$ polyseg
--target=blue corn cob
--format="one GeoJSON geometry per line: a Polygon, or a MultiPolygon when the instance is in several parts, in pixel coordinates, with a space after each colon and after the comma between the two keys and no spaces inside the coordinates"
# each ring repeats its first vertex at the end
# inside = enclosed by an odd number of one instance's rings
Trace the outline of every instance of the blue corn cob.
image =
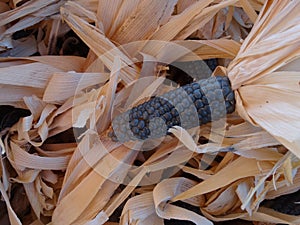
{"type": "Polygon", "coordinates": [[[158,138],[166,135],[170,127],[177,125],[187,129],[194,127],[223,118],[228,114],[233,112],[235,109],[235,97],[228,78],[224,76],[215,76],[192,83],[183,86],[166,93],[161,96],[151,98],[151,99],[141,104],[136,106],[115,118],[112,123],[113,131],[109,134],[113,139],[122,142],[126,142],[132,140],[145,140],[151,138],[158,138]]]}

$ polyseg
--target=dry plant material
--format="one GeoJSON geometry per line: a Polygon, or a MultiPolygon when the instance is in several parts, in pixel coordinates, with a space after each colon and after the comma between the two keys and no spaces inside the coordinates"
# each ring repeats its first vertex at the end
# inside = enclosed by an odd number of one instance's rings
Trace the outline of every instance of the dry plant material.
{"type": "Polygon", "coordinates": [[[22,224],[9,202],[11,182],[22,183],[36,218],[32,224],[93,224],[163,224],[164,219],[190,220],[196,224],[210,224],[214,221],[225,221],[239,218],[264,222],[295,224],[300,222],[298,217],[283,214],[259,205],[263,200],[297,190],[300,181],[298,172],[300,151],[299,98],[299,15],[300,5],[299,1],[279,0],[266,1],[250,0],[210,0],[196,1],[190,0],[158,1],[100,1],[53,1],[33,0],[25,2],[14,0],[10,10],[6,8],[0,15],[0,29],[4,29],[0,37],[1,50],[12,48],[11,39],[14,32],[33,26],[42,25],[50,28],[44,40],[39,35],[38,44],[39,51],[47,54],[52,51],[62,19],[91,50],[86,58],[71,56],[51,56],[4,58],[0,60],[0,102],[30,110],[31,115],[21,119],[8,130],[2,131],[1,148],[7,156],[1,158],[1,175],[0,190],[7,207],[11,225],[22,224]],[[107,135],[114,113],[122,113],[149,97],[167,92],[170,88],[163,85],[165,65],[177,60],[193,60],[198,59],[221,58],[231,61],[228,67],[218,67],[213,74],[227,76],[235,93],[237,111],[226,119],[189,130],[177,126],[170,129],[171,136],[144,142],[114,143],[107,135]],[[65,143],[55,138],[71,129],[78,133],[75,142],[65,143]],[[202,215],[173,204],[177,199],[200,208],[202,215]],[[126,200],[119,223],[109,221],[114,211],[126,200]],[[185,40],[192,35],[208,40],[185,40]],[[6,165],[8,161],[17,175],[11,174],[6,165]],[[50,15],[53,20],[49,25],[44,18],[50,15]],[[206,143],[198,143],[199,137],[210,141],[206,143]],[[202,156],[207,165],[206,169],[201,163],[202,156]]]}

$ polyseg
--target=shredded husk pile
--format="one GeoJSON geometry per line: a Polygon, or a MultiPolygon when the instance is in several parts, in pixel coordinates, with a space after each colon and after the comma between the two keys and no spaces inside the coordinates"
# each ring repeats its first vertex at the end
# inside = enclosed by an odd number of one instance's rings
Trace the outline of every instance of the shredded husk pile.
{"type": "Polygon", "coordinates": [[[163,224],[165,219],[189,220],[197,224],[208,225],[215,221],[222,221],[240,218],[245,220],[289,224],[300,224],[300,217],[283,214],[259,205],[264,200],[300,190],[300,131],[300,2],[288,0],[150,0],[97,0],[52,1],[47,0],[13,1],[0,1],[0,48],[4,57],[0,59],[0,104],[29,109],[32,115],[21,119],[14,126],[2,133],[1,147],[2,151],[0,191],[7,207],[11,225],[22,224],[10,204],[11,183],[19,183],[23,185],[34,214],[32,224],[142,224],[163,224]],[[223,59],[224,66],[219,66],[213,73],[229,76],[236,96],[236,112],[216,126],[209,125],[187,131],[179,127],[170,128],[172,135],[160,140],[122,144],[111,140],[107,135],[115,110],[124,111],[141,100],[163,91],[159,87],[163,84],[165,65],[175,60],[192,60],[198,58],[204,59],[215,58],[223,59]],[[72,56],[50,56],[57,36],[66,33],[71,28],[90,49],[87,58],[72,56]],[[17,42],[12,39],[13,32],[36,26],[41,34],[37,38],[29,37],[17,42]],[[72,128],[78,133],[77,141],[67,142],[55,137],[72,128]],[[179,200],[200,208],[202,215],[172,203],[179,200]],[[119,222],[109,220],[113,212],[122,205],[122,213],[119,222]],[[208,138],[210,142],[202,145],[197,142],[199,135],[208,138]],[[204,170],[201,165],[206,157],[210,166],[204,170]],[[217,155],[222,156],[218,163],[209,159],[217,155]],[[178,51],[173,46],[180,46],[187,51],[178,51]],[[38,51],[41,55],[26,57],[38,51]],[[11,174],[11,166],[17,174],[11,174]],[[149,148],[155,149],[151,151],[141,151],[149,148]],[[131,93],[132,88],[140,90],[131,93]],[[201,39],[186,40],[190,37],[201,39]]]}

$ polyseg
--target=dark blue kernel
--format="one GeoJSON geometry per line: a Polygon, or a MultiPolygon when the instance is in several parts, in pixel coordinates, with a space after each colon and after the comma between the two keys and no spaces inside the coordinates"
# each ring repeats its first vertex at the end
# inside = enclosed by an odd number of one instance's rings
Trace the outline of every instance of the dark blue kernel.
{"type": "Polygon", "coordinates": [[[199,112],[198,114],[198,119],[201,120],[202,120],[202,116],[199,112]]]}
{"type": "Polygon", "coordinates": [[[231,103],[227,101],[226,100],[225,105],[226,109],[230,107],[231,105],[231,103]]]}
{"type": "Polygon", "coordinates": [[[168,105],[164,105],[163,108],[165,112],[166,112],[170,111],[170,107],[168,105]]]}
{"type": "Polygon", "coordinates": [[[193,94],[196,99],[198,99],[202,98],[202,95],[199,89],[198,89],[194,91],[193,94]]]}
{"type": "Polygon", "coordinates": [[[200,113],[203,118],[207,117],[207,113],[208,114],[206,110],[205,112],[205,109],[201,109],[200,113]]]}
{"type": "Polygon", "coordinates": [[[133,120],[134,119],[138,119],[138,113],[137,112],[133,112],[132,115],[133,120]]]}
{"type": "Polygon", "coordinates": [[[157,109],[160,107],[160,103],[159,102],[155,102],[153,106],[156,110],[157,109]]]}
{"type": "Polygon", "coordinates": [[[154,103],[160,103],[160,99],[162,98],[156,97],[153,99],[154,103]]]}
{"type": "Polygon", "coordinates": [[[222,90],[224,96],[226,96],[231,92],[231,88],[227,86],[225,87],[223,87],[222,90]]]}
{"type": "Polygon", "coordinates": [[[146,130],[141,130],[139,134],[140,134],[140,138],[144,140],[144,138],[145,140],[148,136],[146,132],[146,130]]]}
{"type": "Polygon", "coordinates": [[[138,125],[139,121],[138,119],[133,119],[130,123],[131,127],[132,125],[133,127],[138,125]]]}
{"type": "MultiPolygon", "coordinates": [[[[145,107],[146,111],[147,110],[152,106],[150,104],[146,104],[145,107]]],[[[152,102],[152,101],[151,100],[151,102],[152,102]]]]}
{"type": "Polygon", "coordinates": [[[150,102],[150,106],[154,107],[154,106],[156,102],[152,100],[150,102]]]}
{"type": "Polygon", "coordinates": [[[167,104],[169,108],[172,108],[173,106],[173,102],[170,100],[168,100],[167,104]]]}
{"type": "Polygon", "coordinates": [[[167,119],[162,115],[160,118],[166,123],[167,121],[167,119]]]}
{"type": "Polygon", "coordinates": [[[135,134],[137,134],[141,131],[136,127],[132,127],[132,132],[135,134]]]}
{"type": "Polygon", "coordinates": [[[193,89],[196,90],[200,88],[200,85],[197,83],[193,83],[192,86],[193,89]]]}
{"type": "Polygon", "coordinates": [[[140,111],[144,109],[144,104],[140,104],[142,105],[137,106],[138,111],[140,111]]]}
{"type": "Polygon", "coordinates": [[[204,95],[202,99],[203,104],[208,105],[208,100],[204,95]]]}
{"type": "Polygon", "coordinates": [[[191,94],[193,91],[192,87],[188,86],[185,90],[188,94],[191,94]]]}
{"type": "Polygon", "coordinates": [[[216,76],[215,79],[219,82],[221,82],[223,80],[222,76],[216,76]]]}
{"type": "Polygon", "coordinates": [[[159,102],[163,105],[166,104],[166,100],[163,98],[159,98],[159,102]]]}
{"type": "Polygon", "coordinates": [[[172,118],[172,114],[168,112],[164,114],[163,117],[167,120],[171,120],[172,118]]]}
{"type": "Polygon", "coordinates": [[[149,116],[147,111],[144,111],[142,117],[144,120],[147,120],[149,116]]]}
{"type": "Polygon", "coordinates": [[[196,100],[195,103],[195,105],[197,109],[202,109],[200,108],[204,107],[204,105],[202,101],[200,100],[196,100]]]}
{"type": "Polygon", "coordinates": [[[162,115],[166,112],[163,110],[165,109],[161,108],[159,109],[158,110],[159,114],[162,115]]]}
{"type": "Polygon", "coordinates": [[[196,98],[192,95],[194,94],[189,94],[189,96],[188,97],[191,102],[195,102],[196,98]]]}
{"type": "Polygon", "coordinates": [[[210,113],[211,109],[210,111],[210,107],[211,106],[207,105],[204,107],[204,110],[210,113]]]}
{"type": "Polygon", "coordinates": [[[174,117],[174,125],[180,125],[180,121],[181,121],[179,116],[178,115],[175,119],[174,117]]]}
{"type": "Polygon", "coordinates": [[[231,106],[227,108],[227,113],[231,113],[234,112],[235,108],[234,104],[233,106],[232,104],[231,106]]]}
{"type": "Polygon", "coordinates": [[[226,101],[225,104],[227,113],[231,113],[235,110],[235,106],[229,102],[226,101]]]}
{"type": "Polygon", "coordinates": [[[137,112],[138,118],[142,118],[143,114],[143,110],[137,112]]]}
{"type": "Polygon", "coordinates": [[[155,111],[154,107],[149,107],[147,110],[148,114],[151,114],[155,111]]]}
{"type": "Polygon", "coordinates": [[[188,99],[183,99],[182,104],[184,108],[185,106],[185,108],[190,106],[190,103],[188,99]]]}
{"type": "Polygon", "coordinates": [[[178,111],[174,108],[172,108],[171,111],[172,116],[175,117],[179,115],[178,111]]]}
{"type": "Polygon", "coordinates": [[[130,110],[129,116],[129,120],[132,120],[133,118],[132,110],[131,112],[130,110]]]}
{"type": "Polygon", "coordinates": [[[228,80],[226,79],[227,80],[223,79],[221,83],[222,83],[222,87],[229,86],[230,86],[228,80]]]}
{"type": "Polygon", "coordinates": [[[206,118],[208,117],[203,117],[202,120],[202,124],[205,124],[209,122],[210,121],[206,118]]]}
{"type": "Polygon", "coordinates": [[[180,120],[174,120],[173,124],[175,125],[173,126],[180,126],[181,125],[180,120]]]}
{"type": "Polygon", "coordinates": [[[160,114],[159,110],[155,110],[153,114],[155,118],[156,117],[159,117],[160,115],[160,114]]]}
{"type": "Polygon", "coordinates": [[[137,125],[139,129],[143,129],[145,126],[145,121],[144,120],[140,120],[138,123],[138,125],[137,125]]]}
{"type": "Polygon", "coordinates": [[[211,121],[211,115],[212,114],[208,113],[207,118],[208,121],[211,121]]]}
{"type": "Polygon", "coordinates": [[[167,121],[166,124],[168,128],[172,127],[173,125],[174,124],[170,121],[167,121]]]}
{"type": "Polygon", "coordinates": [[[235,97],[233,92],[232,92],[228,94],[226,98],[227,101],[233,101],[235,97]]]}

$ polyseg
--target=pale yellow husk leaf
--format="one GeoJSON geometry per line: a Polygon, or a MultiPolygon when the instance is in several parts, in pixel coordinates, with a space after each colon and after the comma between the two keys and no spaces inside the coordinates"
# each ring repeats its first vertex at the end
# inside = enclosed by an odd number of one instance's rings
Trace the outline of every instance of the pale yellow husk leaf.
{"type": "MultiPolygon", "coordinates": [[[[3,103],[10,104],[14,104],[22,101],[23,97],[27,96],[29,97],[33,95],[42,98],[45,91],[48,83],[54,74],[58,72],[78,71],[80,72],[83,66],[84,59],[80,57],[66,56],[68,57],[56,56],[42,56],[40,57],[14,58],[2,58],[0,64],[0,78],[1,82],[0,97],[1,95],[0,101],[2,105],[3,103]]],[[[64,99],[68,98],[71,95],[67,95],[64,97],[60,96],[64,99]]]]}
{"type": "Polygon", "coordinates": [[[299,24],[300,18],[298,14],[300,7],[299,1],[273,1],[272,4],[266,6],[260,15],[249,35],[244,42],[239,52],[228,68],[228,75],[231,81],[232,87],[236,90],[237,110],[243,118],[265,129],[297,156],[300,157],[300,139],[299,132],[300,128],[299,99],[300,95],[299,86],[299,72],[291,70],[276,72],[279,69],[294,59],[299,57],[299,48],[300,44],[298,35],[300,27],[299,24]]]}
{"type": "MultiPolygon", "coordinates": [[[[259,206],[261,200],[297,190],[300,180],[297,170],[300,165],[298,159],[285,149],[278,147],[282,143],[298,157],[299,103],[299,66],[291,61],[298,57],[299,3],[295,1],[275,0],[265,5],[263,12],[258,17],[255,11],[259,11],[265,1],[254,0],[186,1],[125,1],[80,1],[68,1],[61,9],[61,17],[91,49],[88,58],[48,56],[7,59],[0,59],[0,76],[2,71],[1,90],[10,96],[1,95],[1,103],[20,105],[32,111],[32,116],[23,118],[9,130],[1,147],[7,154],[10,163],[19,175],[13,181],[23,183],[34,212],[39,220],[41,215],[52,216],[52,224],[117,224],[108,221],[113,212],[129,197],[122,214],[120,224],[163,224],[163,219],[182,219],[192,221],[196,224],[213,224],[208,219],[217,221],[239,218],[250,220],[297,223],[299,218],[282,215],[259,206]],[[131,97],[123,110],[165,89],[156,90],[164,80],[154,69],[160,62],[169,63],[175,60],[187,60],[216,58],[233,59],[227,69],[220,67],[214,72],[228,75],[236,92],[238,112],[248,123],[235,114],[228,117],[228,122],[212,131],[208,124],[199,129],[186,131],[178,126],[170,130],[176,136],[150,142],[121,144],[112,141],[106,137],[114,109],[131,97]],[[234,35],[214,40],[182,40],[195,32],[201,32],[201,28],[215,18],[234,35]],[[44,143],[47,139],[72,127],[85,128],[79,143],[44,143]],[[141,87],[140,99],[124,89],[117,92],[118,84],[123,83],[127,87],[138,87],[137,77],[147,77],[148,72],[152,77],[141,87]],[[247,39],[240,43],[245,31],[247,19],[239,18],[241,12],[234,14],[235,6],[243,8],[248,16],[255,24],[247,39]],[[205,217],[171,204],[178,199],[200,208],[205,217]],[[181,170],[204,180],[200,183],[181,177],[181,170]],[[200,136],[208,137],[212,142],[201,146],[194,141],[200,136]],[[155,146],[155,152],[146,158],[140,151],[155,146]],[[164,178],[166,169],[178,172],[175,178],[164,178]],[[137,186],[148,184],[152,184],[138,195],[137,186]],[[63,182],[60,176],[50,171],[64,170],[63,182]],[[212,167],[208,170],[202,170],[204,160],[212,167]],[[219,163],[213,162],[216,154],[224,158],[219,163]],[[131,166],[136,159],[142,162],[141,166],[131,166]],[[122,190],[117,190],[121,183],[127,184],[122,190]],[[35,149],[35,154],[28,153],[29,147],[35,149]],[[227,9],[228,13],[224,17],[220,11],[227,9]],[[178,51],[174,46],[180,46],[183,52],[178,51]],[[145,27],[145,21],[150,21],[151,25],[145,27]],[[10,78],[3,75],[10,72],[10,78]],[[60,189],[59,194],[53,190],[60,189]]],[[[42,1],[36,0],[0,15],[2,25],[20,19],[6,34],[10,33],[41,21],[45,12],[52,16],[64,1],[42,1]]],[[[21,224],[10,206],[7,194],[10,185],[7,171],[2,170],[1,192],[6,201],[12,224],[21,224]]],[[[216,37],[219,31],[213,29],[216,37]]]]}

